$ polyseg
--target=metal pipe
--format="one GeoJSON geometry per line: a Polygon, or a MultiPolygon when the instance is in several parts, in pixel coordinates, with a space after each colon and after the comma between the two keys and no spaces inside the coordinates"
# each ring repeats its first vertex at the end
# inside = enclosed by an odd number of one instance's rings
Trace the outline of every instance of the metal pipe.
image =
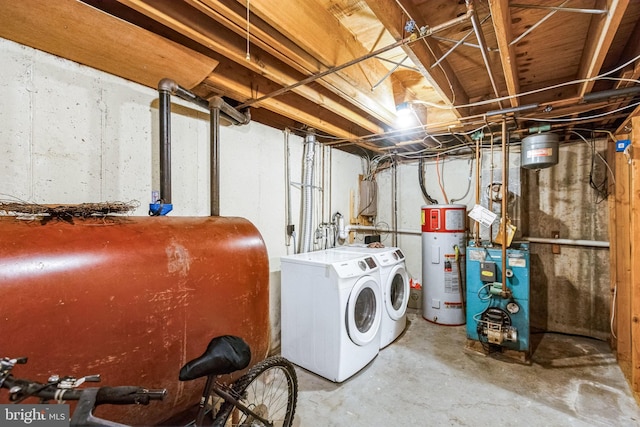
{"type": "Polygon", "coordinates": [[[403,59],[393,67],[376,83],[372,86],[372,91],[373,91],[388,78],[391,74],[397,70],[408,57],[406,54],[403,59]]]}
{"type": "Polygon", "coordinates": [[[502,173],[501,198],[502,196],[501,205],[501,216],[500,231],[502,235],[502,258],[501,262],[502,270],[502,288],[503,296],[507,295],[506,274],[506,264],[507,236],[506,225],[507,213],[508,179],[507,168],[508,164],[507,153],[507,128],[506,119],[502,119],[502,139],[501,143],[502,149],[502,173]]]}
{"type": "MultiPolygon", "coordinates": [[[[480,136],[476,140],[476,147],[475,151],[476,155],[476,173],[475,204],[480,205],[481,178],[480,173],[481,166],[480,155],[480,136]]],[[[480,223],[476,221],[475,226],[475,243],[476,247],[479,247],[480,239],[480,223]]]]}
{"type": "MultiPolygon", "coordinates": [[[[470,43],[465,43],[465,41],[470,35],[474,33],[473,29],[469,31],[458,41],[449,39],[444,40],[449,41],[456,43],[452,47],[439,58],[435,63],[430,66],[430,68],[434,68],[438,65],[450,54],[458,47],[462,44],[467,45],[471,45],[470,43]]],[[[491,17],[490,14],[481,21],[481,25],[491,17]]],[[[472,45],[474,47],[482,49],[481,45],[472,45]]],[[[444,39],[442,38],[434,37],[434,39],[444,39]]]]}
{"type": "MultiPolygon", "coordinates": [[[[495,79],[488,55],[487,47],[483,32],[480,24],[478,18],[475,8],[473,4],[473,0],[467,0],[467,6],[471,14],[471,20],[480,48],[485,66],[487,70],[494,93],[497,98],[501,98],[496,84],[495,79]]],[[[502,108],[502,104],[501,101],[497,101],[498,105],[502,108]]]]}
{"type": "MultiPolygon", "coordinates": [[[[509,43],[509,46],[513,45],[517,43],[523,38],[531,32],[545,21],[555,14],[558,10],[553,10],[555,11],[552,11],[546,15],[539,21],[537,23],[530,27],[524,32],[519,36],[513,40],[509,43]]],[[[566,0],[559,6],[562,7],[570,1],[566,0]]]]}
{"type": "Polygon", "coordinates": [[[210,139],[211,143],[210,164],[210,212],[211,216],[220,216],[220,178],[219,169],[220,163],[219,159],[220,145],[220,109],[214,106],[210,106],[210,139]]]}
{"type": "Polygon", "coordinates": [[[224,101],[221,97],[215,96],[208,101],[208,106],[212,106],[219,109],[224,115],[229,120],[235,125],[244,125],[250,122],[251,118],[249,110],[247,110],[243,113],[242,113],[224,101]]]}
{"type": "MultiPolygon", "coordinates": [[[[346,233],[353,231],[374,231],[381,232],[379,228],[375,226],[353,225],[348,225],[344,227],[346,233]]],[[[420,231],[411,230],[405,229],[398,229],[394,231],[389,230],[389,231],[381,231],[383,232],[402,234],[416,235],[420,235],[423,233],[420,231]]]]}
{"type": "Polygon", "coordinates": [[[539,104],[530,104],[498,110],[490,111],[484,114],[488,117],[499,115],[509,114],[519,112],[526,111],[538,108],[539,104]]]}
{"type": "Polygon", "coordinates": [[[338,66],[332,67],[322,72],[310,76],[298,82],[274,91],[259,98],[247,101],[236,108],[241,109],[270,98],[283,94],[303,85],[307,84],[331,74],[335,73],[363,61],[377,56],[399,47],[418,41],[444,30],[467,21],[471,16],[471,8],[467,5],[467,12],[453,19],[438,25],[421,30],[418,36],[413,34],[405,38],[355,59],[338,66]]]}
{"type": "MultiPolygon", "coordinates": [[[[160,179],[161,183],[160,194],[160,200],[162,204],[171,205],[171,128],[170,124],[171,112],[171,95],[177,96],[184,100],[191,102],[210,111],[210,130],[211,152],[210,177],[211,193],[211,216],[220,216],[220,203],[219,150],[220,142],[219,135],[221,114],[235,125],[242,125],[250,123],[250,112],[241,113],[232,107],[219,97],[214,97],[208,101],[181,87],[174,81],[164,77],[158,84],[160,116],[160,179]]],[[[162,206],[158,211],[151,213],[155,215],[161,214],[162,206]]]]}
{"type": "MultiPolygon", "coordinates": [[[[171,183],[171,125],[170,121],[171,111],[170,92],[159,87],[159,112],[160,166],[160,192],[159,197],[161,202],[165,204],[172,204],[171,183]]],[[[153,203],[159,202],[156,199],[153,203]]]]}
{"type": "Polygon", "coordinates": [[[523,237],[522,240],[528,241],[534,243],[554,244],[561,245],[583,246],[588,247],[610,248],[610,243],[605,241],[584,240],[578,239],[564,239],[550,238],[528,237],[523,237]]]}
{"type": "Polygon", "coordinates": [[[595,9],[575,8],[568,8],[551,6],[533,5],[519,4],[515,4],[511,3],[508,7],[523,8],[527,8],[544,9],[557,11],[570,12],[590,14],[606,14],[609,12],[606,10],[595,9]]]}
{"type": "Polygon", "coordinates": [[[286,237],[286,246],[290,246],[291,241],[291,237],[293,233],[293,225],[291,222],[292,215],[291,204],[291,193],[290,170],[290,159],[289,140],[290,132],[289,128],[285,128],[284,133],[284,151],[285,173],[285,193],[286,231],[285,229],[286,237]]]}
{"type": "Polygon", "coordinates": [[[582,97],[584,102],[590,102],[598,100],[607,99],[616,97],[620,97],[630,95],[634,95],[640,92],[640,86],[632,86],[618,89],[614,89],[602,91],[587,94],[582,97]]]}
{"type": "Polygon", "coordinates": [[[392,246],[397,246],[397,232],[398,224],[397,220],[398,214],[398,205],[397,194],[398,190],[397,183],[398,180],[397,175],[397,164],[394,156],[392,166],[393,170],[392,179],[393,208],[392,215],[393,232],[392,237],[392,246]]]}

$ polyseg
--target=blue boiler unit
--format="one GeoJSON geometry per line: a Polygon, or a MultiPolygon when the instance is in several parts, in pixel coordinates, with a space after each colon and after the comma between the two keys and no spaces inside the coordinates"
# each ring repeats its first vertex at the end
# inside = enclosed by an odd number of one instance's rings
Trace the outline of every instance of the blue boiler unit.
{"type": "Polygon", "coordinates": [[[471,347],[479,343],[484,352],[512,350],[528,359],[530,352],[529,302],[530,298],[530,256],[528,243],[514,243],[506,251],[506,273],[503,277],[502,268],[502,251],[501,247],[468,246],[466,256],[467,302],[466,319],[467,338],[473,341],[466,346],[471,347]],[[506,288],[501,284],[504,276],[506,280],[506,288]]]}

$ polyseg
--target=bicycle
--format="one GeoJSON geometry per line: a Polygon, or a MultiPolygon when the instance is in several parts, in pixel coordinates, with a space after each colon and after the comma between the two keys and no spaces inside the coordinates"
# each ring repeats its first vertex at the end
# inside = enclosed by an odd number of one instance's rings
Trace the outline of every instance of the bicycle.
{"type": "MultiPolygon", "coordinates": [[[[224,335],[212,339],[203,354],[185,364],[179,372],[179,381],[190,381],[203,377],[207,378],[197,409],[196,418],[185,425],[194,426],[211,425],[217,427],[226,426],[230,420],[232,426],[292,426],[297,400],[297,377],[293,365],[284,357],[272,356],[256,364],[233,383],[228,385],[219,381],[220,377],[246,368],[250,364],[251,354],[248,344],[238,336],[224,335]]],[[[93,412],[97,406],[105,404],[148,404],[153,400],[162,400],[166,395],[166,389],[148,389],[135,386],[77,388],[83,384],[100,381],[99,375],[91,375],[80,378],[51,376],[45,384],[14,377],[12,371],[15,365],[27,363],[27,357],[13,358],[0,358],[0,387],[9,389],[10,402],[19,403],[30,397],[40,398],[40,403],[79,401],[70,421],[70,426],[94,426],[127,427],[121,424],[95,416],[93,412]]]]}

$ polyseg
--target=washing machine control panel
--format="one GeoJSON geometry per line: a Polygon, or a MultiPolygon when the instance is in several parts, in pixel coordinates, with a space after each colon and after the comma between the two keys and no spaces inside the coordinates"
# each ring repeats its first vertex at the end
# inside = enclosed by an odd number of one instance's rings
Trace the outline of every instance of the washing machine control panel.
{"type": "Polygon", "coordinates": [[[377,267],[377,265],[373,257],[367,257],[365,260],[367,264],[370,269],[373,269],[377,267]]]}
{"type": "Polygon", "coordinates": [[[333,264],[333,267],[339,276],[344,278],[357,276],[362,275],[363,272],[369,272],[378,268],[378,264],[373,257],[363,257],[365,258],[360,258],[337,263],[333,264]]]}

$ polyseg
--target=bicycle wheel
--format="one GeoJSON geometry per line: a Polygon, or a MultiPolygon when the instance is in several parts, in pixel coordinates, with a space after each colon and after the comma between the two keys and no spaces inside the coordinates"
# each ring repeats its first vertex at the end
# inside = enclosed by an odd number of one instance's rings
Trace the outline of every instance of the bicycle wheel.
{"type": "MultiPolygon", "coordinates": [[[[292,425],[297,401],[297,377],[293,365],[286,359],[282,357],[270,357],[253,366],[249,371],[235,382],[232,387],[232,392],[240,402],[276,426],[288,427],[292,425]]],[[[244,413],[229,402],[224,402],[221,407],[214,423],[215,426],[263,426],[262,422],[244,413]]]]}

